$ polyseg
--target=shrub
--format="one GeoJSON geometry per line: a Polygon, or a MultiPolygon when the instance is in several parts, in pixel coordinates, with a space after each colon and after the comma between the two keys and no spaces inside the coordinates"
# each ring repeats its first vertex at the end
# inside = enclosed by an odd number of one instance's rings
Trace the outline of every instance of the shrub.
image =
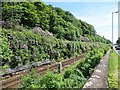
{"type": "Polygon", "coordinates": [[[65,72],[63,76],[60,75],[62,74],[56,74],[49,71],[42,77],[41,77],[36,73],[32,71],[31,73],[23,78],[23,83],[22,81],[23,88],[40,88],[53,89],[68,88],[78,88],[82,89],[82,88],[84,85],[86,81],[90,76],[93,72],[95,67],[99,64],[100,60],[102,57],[104,52],[104,48],[96,48],[92,50],[85,59],[85,60],[81,62],[75,67],[73,68],[75,69],[70,69],[66,71],[65,72]]]}
{"type": "Polygon", "coordinates": [[[41,87],[40,83],[40,79],[41,79],[39,74],[34,70],[31,71],[31,72],[22,78],[22,89],[25,89],[30,88],[31,89],[36,88],[40,88],[41,87]]]}
{"type": "Polygon", "coordinates": [[[71,70],[67,70],[64,74],[63,78],[64,76],[65,80],[66,78],[70,78],[71,72],[72,74],[71,70]]]}
{"type": "Polygon", "coordinates": [[[50,72],[47,72],[41,79],[41,83],[40,81],[41,87],[42,88],[49,88],[47,89],[52,88],[61,88],[62,78],[60,76],[49,71],[50,72]]]}

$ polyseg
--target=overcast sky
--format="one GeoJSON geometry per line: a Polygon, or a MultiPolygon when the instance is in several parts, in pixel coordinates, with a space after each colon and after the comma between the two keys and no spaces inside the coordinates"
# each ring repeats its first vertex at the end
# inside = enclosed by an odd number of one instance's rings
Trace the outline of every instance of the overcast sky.
{"type": "MultiPolygon", "coordinates": [[[[59,7],[66,11],[69,11],[77,18],[87,22],[87,23],[92,24],[95,28],[95,29],[99,35],[103,36],[108,39],[111,40],[112,36],[112,12],[118,11],[118,1],[120,0],[92,0],[88,2],[88,0],[43,0],[46,4],[50,4],[54,6],[55,7],[59,7]]],[[[118,37],[118,15],[116,12],[114,15],[114,43],[115,43],[118,37]]]]}

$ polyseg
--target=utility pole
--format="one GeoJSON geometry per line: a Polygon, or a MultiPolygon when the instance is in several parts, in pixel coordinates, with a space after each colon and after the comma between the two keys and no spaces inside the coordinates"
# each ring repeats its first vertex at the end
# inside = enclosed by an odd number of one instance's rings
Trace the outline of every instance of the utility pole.
{"type": "Polygon", "coordinates": [[[113,48],[113,16],[114,12],[112,12],[112,50],[113,48]]]}
{"type": "Polygon", "coordinates": [[[118,15],[118,39],[120,36],[120,0],[118,3],[118,12],[119,10],[118,15]]]}
{"type": "Polygon", "coordinates": [[[118,13],[120,11],[115,11],[117,12],[112,12],[112,50],[113,48],[113,28],[114,30],[113,25],[114,27],[113,22],[114,21],[113,18],[114,13],[118,13]]]}
{"type": "MultiPolygon", "coordinates": [[[[118,15],[118,39],[120,36],[120,0],[118,3],[118,12],[119,10],[118,15]]],[[[118,83],[118,88],[120,88],[120,81],[118,83]]],[[[120,70],[118,70],[118,76],[120,75],[120,70]]],[[[118,68],[120,68],[120,65],[118,65],[118,68]]],[[[119,78],[118,79],[118,81],[119,81],[119,78]]]]}

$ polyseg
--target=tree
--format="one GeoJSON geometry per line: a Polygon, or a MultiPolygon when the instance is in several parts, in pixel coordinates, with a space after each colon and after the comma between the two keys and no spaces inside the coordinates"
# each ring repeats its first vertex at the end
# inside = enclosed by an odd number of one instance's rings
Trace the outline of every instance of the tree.
{"type": "MultiPolygon", "coordinates": [[[[2,13],[3,15],[2,20],[6,22],[8,26],[9,27],[5,26],[5,28],[15,28],[16,25],[23,25],[23,27],[32,28],[36,26],[40,27],[43,29],[41,30],[52,32],[56,38],[70,40],[74,40],[74,37],[76,37],[76,40],[79,40],[80,36],[89,37],[90,40],[96,42],[97,42],[101,41],[105,43],[107,41],[106,39],[102,37],[97,35],[94,27],[86,22],[83,21],[76,18],[75,17],[73,14],[68,11],[64,11],[64,10],[58,7],[54,7],[51,5],[47,5],[42,2],[3,2],[2,5],[3,5],[3,9],[2,13]]],[[[27,1],[29,0],[25,0],[27,1]]]]}
{"type": "Polygon", "coordinates": [[[116,42],[118,44],[120,44],[120,36],[116,42]]]}

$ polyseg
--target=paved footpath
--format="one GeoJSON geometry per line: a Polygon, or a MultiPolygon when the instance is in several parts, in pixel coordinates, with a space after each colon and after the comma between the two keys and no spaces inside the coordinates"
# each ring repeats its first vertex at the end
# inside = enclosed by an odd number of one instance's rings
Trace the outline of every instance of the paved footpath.
{"type": "Polygon", "coordinates": [[[103,90],[103,88],[106,89],[104,88],[108,88],[108,82],[107,84],[108,80],[108,77],[107,79],[108,75],[108,72],[109,68],[108,70],[109,65],[110,53],[110,49],[106,54],[103,59],[101,59],[100,63],[95,69],[92,75],[84,86],[83,89],[84,90],[84,89],[93,88],[101,88],[103,90]]]}

